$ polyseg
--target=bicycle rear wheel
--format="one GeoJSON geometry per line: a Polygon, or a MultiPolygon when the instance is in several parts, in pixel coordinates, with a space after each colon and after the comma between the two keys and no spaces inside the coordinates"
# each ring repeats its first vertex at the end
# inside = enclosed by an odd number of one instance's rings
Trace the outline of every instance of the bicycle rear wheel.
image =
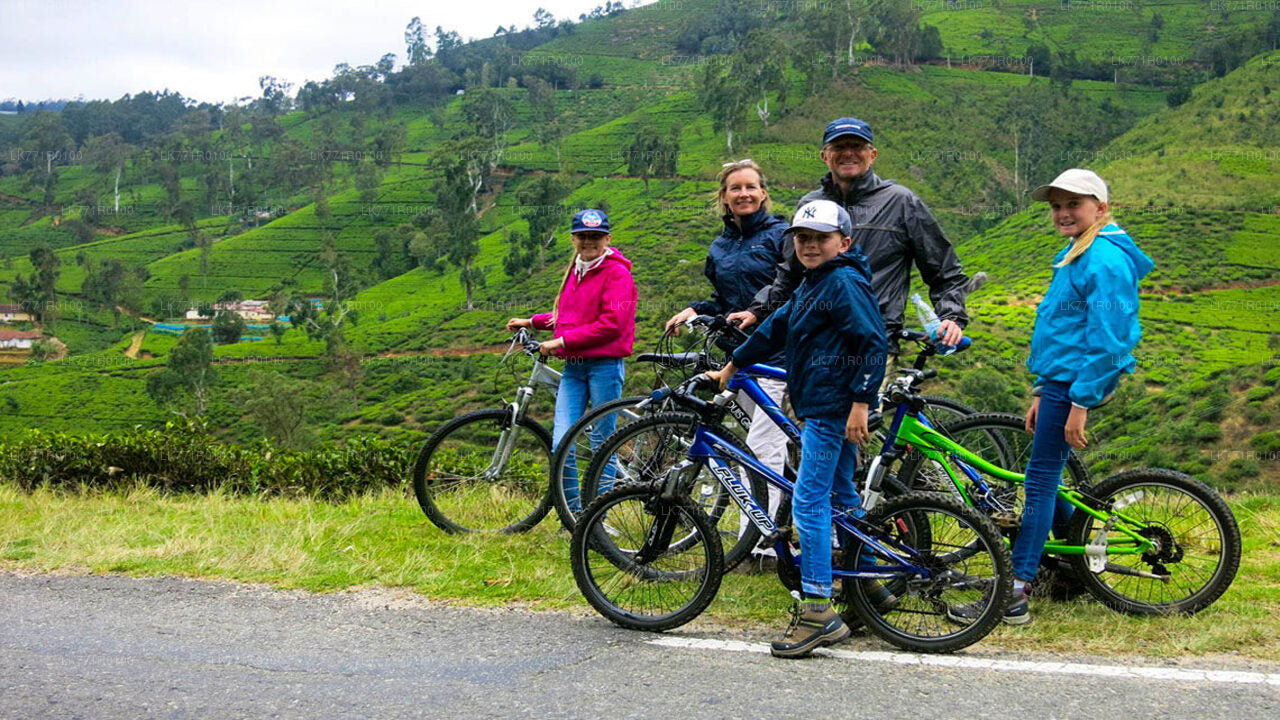
{"type": "Polygon", "coordinates": [[[589,466],[595,451],[609,435],[641,417],[636,408],[641,402],[648,400],[650,396],[627,396],[605,403],[591,409],[568,429],[551,460],[551,495],[555,510],[563,527],[571,531],[584,506],[590,502],[590,496],[583,501],[580,490],[580,476],[589,466]]]}
{"type": "MultiPolygon", "coordinates": [[[[1238,569],[1241,551],[1241,534],[1230,508],[1211,488],[1189,476],[1169,470],[1140,469],[1123,472],[1100,482],[1089,494],[1122,519],[1104,534],[1109,547],[1130,540],[1120,530],[1127,529],[1155,542],[1156,548],[1144,554],[1107,554],[1102,572],[1092,572],[1086,555],[1070,555],[1072,567],[1088,589],[1101,603],[1121,612],[1140,615],[1199,612],[1220,597],[1230,586],[1238,569]]],[[[1104,523],[1079,510],[1072,517],[1068,536],[1073,544],[1085,545],[1103,538],[1104,523]]]]}
{"type": "Polygon", "coordinates": [[[527,417],[514,424],[508,409],[488,409],[465,414],[447,423],[428,439],[414,466],[413,483],[416,498],[427,517],[441,529],[451,533],[476,532],[523,532],[535,526],[549,511],[551,503],[547,478],[551,459],[551,438],[545,428],[527,417]],[[511,454],[504,460],[498,450],[503,437],[511,443],[511,454]]]}
{"type": "MultiPolygon", "coordinates": [[[[631,423],[613,434],[597,451],[580,485],[584,494],[589,497],[596,495],[599,488],[632,483],[649,483],[660,479],[676,465],[687,458],[693,435],[699,421],[696,415],[680,412],[655,413],[631,423]]],[[[732,569],[748,556],[760,539],[760,533],[753,523],[746,522],[738,506],[713,474],[707,462],[700,462],[695,466],[689,496],[717,528],[725,547],[724,562],[726,569],[732,569]]],[[[726,460],[730,471],[763,506],[767,501],[767,480],[737,462],[726,460]]],[[[752,456],[735,437],[722,427],[711,427],[714,432],[727,440],[742,454],[752,456]]]]}
{"type": "Polygon", "coordinates": [[[843,558],[845,569],[886,573],[882,581],[897,597],[896,603],[885,609],[882,597],[870,594],[869,582],[847,579],[842,585],[844,600],[874,634],[900,648],[917,652],[951,652],[968,646],[983,638],[1000,622],[1012,592],[1012,568],[1008,550],[991,520],[953,497],[938,493],[912,492],[880,503],[866,518],[866,525],[876,529],[874,538],[908,557],[910,564],[923,568],[923,572],[904,568],[895,560],[879,555],[860,539],[853,539],[843,558]],[[960,626],[947,619],[948,607],[979,602],[982,611],[972,625],[960,626]]]}
{"type": "Polygon", "coordinates": [[[708,517],[687,496],[663,500],[654,484],[633,484],[616,487],[593,501],[578,519],[571,539],[571,562],[576,585],[591,605],[611,622],[630,629],[660,631],[684,625],[706,609],[718,591],[724,570],[723,554],[718,532],[708,517]],[[665,528],[664,538],[655,537],[665,528]]]}

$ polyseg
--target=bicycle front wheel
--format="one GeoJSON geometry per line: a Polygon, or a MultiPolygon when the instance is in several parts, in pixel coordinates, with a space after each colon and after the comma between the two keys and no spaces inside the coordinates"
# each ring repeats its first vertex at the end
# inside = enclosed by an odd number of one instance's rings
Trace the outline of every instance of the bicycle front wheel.
{"type": "Polygon", "coordinates": [[[579,518],[571,539],[571,566],[577,586],[589,603],[611,622],[629,629],[660,631],[684,625],[705,610],[718,591],[724,570],[722,546],[713,522],[686,496],[663,501],[656,486],[647,483],[618,486],[593,501],[579,518]]]}
{"type": "Polygon", "coordinates": [[[916,652],[953,652],[983,639],[1001,620],[1013,589],[1010,554],[999,533],[989,519],[953,497],[939,493],[911,492],[879,504],[864,521],[876,531],[872,537],[908,558],[908,563],[918,569],[907,568],[897,561],[879,554],[858,538],[851,542],[844,556],[844,569],[885,573],[882,583],[897,599],[886,604],[882,592],[867,580],[846,580],[841,584],[844,600],[874,634],[897,647],[916,652]],[[973,604],[980,610],[974,623],[961,626],[947,619],[949,607],[973,604]]]}
{"type": "Polygon", "coordinates": [[[1068,536],[1073,544],[1086,545],[1104,540],[1112,551],[1133,541],[1123,531],[1135,532],[1154,543],[1154,548],[1143,554],[1107,554],[1101,572],[1091,571],[1087,555],[1071,555],[1071,565],[1088,589],[1100,602],[1118,611],[1139,615],[1198,612],[1217,600],[1230,586],[1238,569],[1241,552],[1241,534],[1230,508],[1211,488],[1189,476],[1169,470],[1140,469],[1123,472],[1100,482],[1089,495],[1099,500],[1119,521],[1112,527],[1079,510],[1073,516],[1068,536]]]}
{"type": "MultiPolygon", "coordinates": [[[[631,423],[615,433],[598,449],[581,483],[584,494],[590,497],[617,484],[648,483],[662,479],[676,465],[687,458],[698,419],[695,415],[679,412],[655,413],[631,423]]],[[[696,463],[688,495],[717,528],[725,548],[724,563],[731,570],[747,557],[760,540],[760,532],[745,516],[712,472],[707,461],[696,463]]],[[[763,505],[767,504],[767,480],[738,461],[723,458],[731,473],[742,482],[752,497],[763,505]]],[[[709,428],[730,443],[739,453],[754,457],[731,433],[721,426],[709,428]]]]}
{"type": "Polygon", "coordinates": [[[435,525],[450,533],[477,532],[522,533],[533,527],[548,513],[550,506],[548,475],[551,459],[551,437],[544,427],[526,417],[513,424],[510,411],[505,409],[486,409],[460,416],[447,423],[428,439],[415,464],[413,474],[414,491],[422,510],[435,525]]]}
{"type": "Polygon", "coordinates": [[[588,467],[595,452],[609,435],[641,417],[641,410],[636,407],[650,396],[630,396],[616,399],[592,408],[570,427],[556,449],[551,462],[551,495],[555,510],[563,527],[572,532],[578,516],[593,497],[582,497],[580,479],[588,467]]]}

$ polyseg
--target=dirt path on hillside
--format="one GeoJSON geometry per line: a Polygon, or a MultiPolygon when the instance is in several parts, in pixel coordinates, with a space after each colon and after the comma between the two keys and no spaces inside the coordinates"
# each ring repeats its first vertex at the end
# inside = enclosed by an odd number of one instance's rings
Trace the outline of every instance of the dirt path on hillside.
{"type": "Polygon", "coordinates": [[[139,351],[145,335],[145,331],[139,331],[134,333],[131,340],[130,346],[124,351],[124,355],[132,359],[137,359],[139,351]]]}

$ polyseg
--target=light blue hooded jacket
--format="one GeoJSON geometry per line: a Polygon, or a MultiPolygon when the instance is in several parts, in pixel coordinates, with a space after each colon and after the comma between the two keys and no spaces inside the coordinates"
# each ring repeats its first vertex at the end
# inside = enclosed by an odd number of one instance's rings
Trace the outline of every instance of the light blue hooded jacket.
{"type": "MultiPolygon", "coordinates": [[[[1049,288],[1038,308],[1027,368],[1036,375],[1035,386],[1051,381],[1069,383],[1069,398],[1074,404],[1087,408],[1098,406],[1115,388],[1122,373],[1132,373],[1136,363],[1131,352],[1140,339],[1138,282],[1154,268],[1154,262],[1137,247],[1132,238],[1112,222],[1101,230],[1089,249],[1065,267],[1055,268],[1049,288]]],[[[1053,260],[1056,267],[1071,247],[1069,243],[1053,260]]]]}

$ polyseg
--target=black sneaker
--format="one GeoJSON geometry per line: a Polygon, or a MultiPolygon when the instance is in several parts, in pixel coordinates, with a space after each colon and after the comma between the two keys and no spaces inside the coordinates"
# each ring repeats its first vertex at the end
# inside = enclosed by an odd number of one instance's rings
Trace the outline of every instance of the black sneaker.
{"type": "MultiPolygon", "coordinates": [[[[947,616],[950,620],[962,625],[971,625],[982,613],[990,599],[990,594],[985,594],[982,600],[972,603],[948,607],[947,616]]],[[[1005,611],[1003,619],[1006,624],[1015,625],[1024,625],[1031,621],[1029,610],[1028,596],[1025,590],[1021,593],[1015,593],[1005,611]]]]}
{"type": "Polygon", "coordinates": [[[829,603],[797,603],[792,607],[792,621],[783,638],[771,643],[771,654],[776,657],[785,658],[798,658],[807,657],[815,648],[831,645],[849,636],[850,630],[841,618],[831,607],[829,603]]]}

